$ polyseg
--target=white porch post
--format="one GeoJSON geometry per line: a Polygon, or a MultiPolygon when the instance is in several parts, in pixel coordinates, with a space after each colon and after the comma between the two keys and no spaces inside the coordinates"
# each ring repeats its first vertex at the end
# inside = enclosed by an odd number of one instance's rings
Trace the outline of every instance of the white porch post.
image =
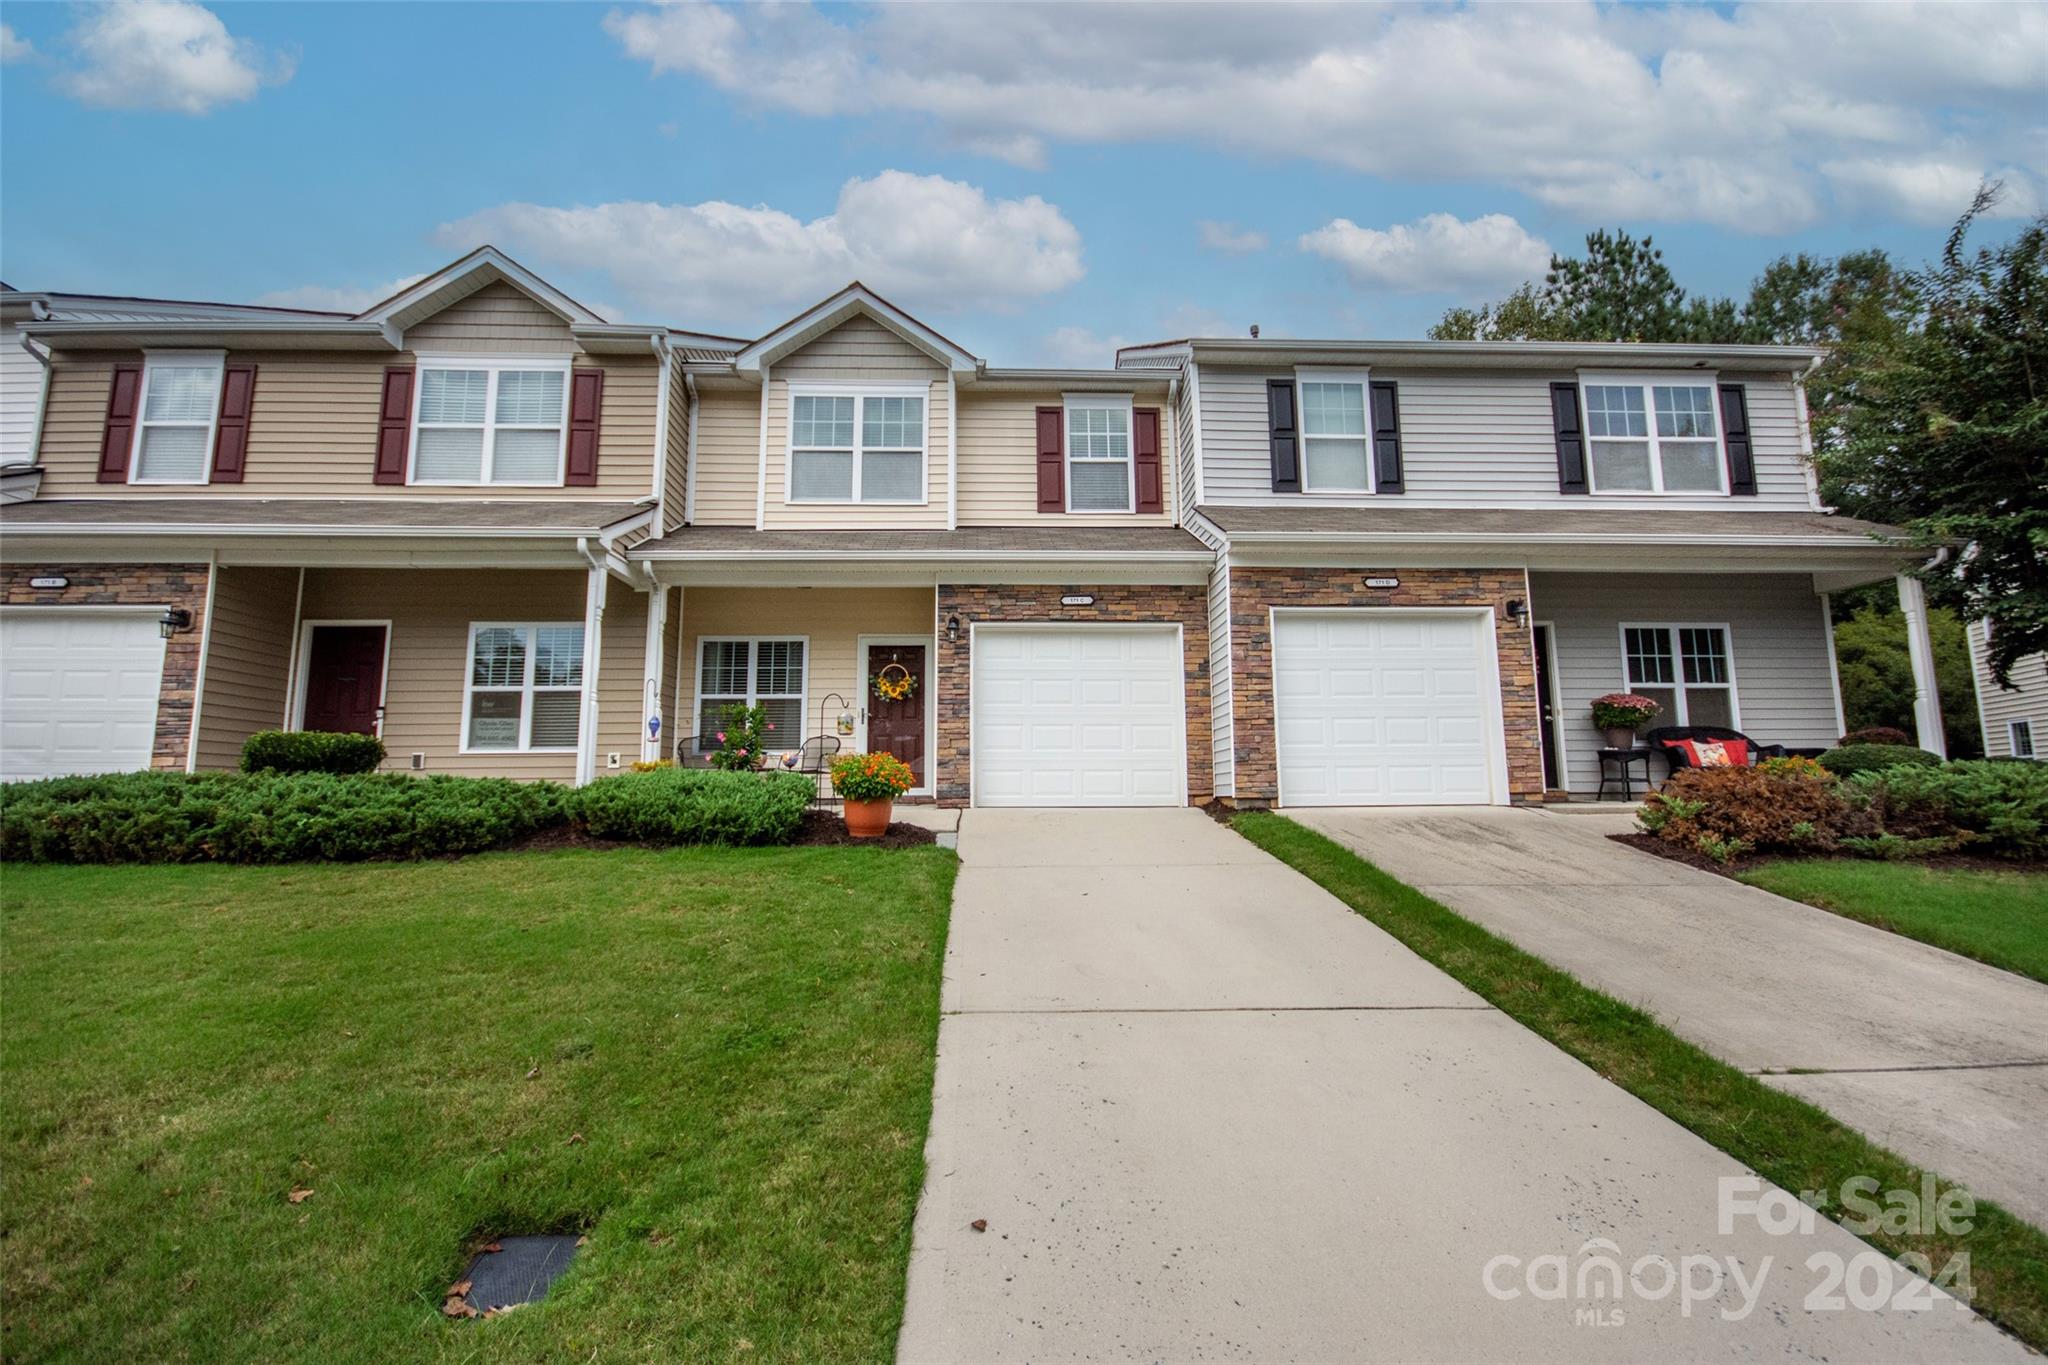
{"type": "Polygon", "coordinates": [[[647,617],[647,630],[644,654],[643,711],[641,730],[641,760],[649,762],[660,760],[663,742],[674,738],[666,733],[666,720],[662,736],[650,735],[646,721],[662,712],[660,693],[664,659],[663,646],[670,588],[657,584],[651,589],[647,617]]]}
{"type": "Polygon", "coordinates": [[[580,741],[578,747],[575,781],[580,787],[594,779],[596,769],[598,706],[598,688],[602,625],[607,591],[608,571],[601,562],[587,570],[587,581],[580,741]]]}
{"type": "Polygon", "coordinates": [[[1905,619],[1910,663],[1915,687],[1914,709],[1916,736],[1919,747],[1947,757],[1923,584],[1909,575],[1901,574],[1896,579],[1900,606],[1905,619]]]}

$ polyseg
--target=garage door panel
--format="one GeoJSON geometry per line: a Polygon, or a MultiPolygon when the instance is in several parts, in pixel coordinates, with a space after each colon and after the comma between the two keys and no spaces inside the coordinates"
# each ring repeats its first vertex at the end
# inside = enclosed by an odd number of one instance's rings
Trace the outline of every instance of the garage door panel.
{"type": "Polygon", "coordinates": [[[153,613],[33,609],[0,613],[0,780],[145,769],[151,762],[164,647],[153,613]]]}
{"type": "Polygon", "coordinates": [[[1178,804],[1184,791],[1182,740],[1183,685],[1178,632],[1154,627],[1007,630],[984,626],[975,636],[971,749],[975,768],[975,802],[985,805],[1091,805],[1178,804]],[[1015,733],[1028,737],[1028,743],[1006,742],[1015,733]]]}

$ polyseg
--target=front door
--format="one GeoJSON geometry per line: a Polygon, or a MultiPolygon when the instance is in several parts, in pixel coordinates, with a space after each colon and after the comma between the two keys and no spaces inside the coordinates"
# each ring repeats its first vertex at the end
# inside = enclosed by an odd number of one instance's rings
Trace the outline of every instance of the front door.
{"type": "Polygon", "coordinates": [[[927,689],[926,664],[927,649],[924,645],[876,644],[865,648],[867,747],[870,752],[887,752],[911,767],[919,790],[928,786],[925,749],[927,689]],[[909,681],[908,695],[893,700],[878,691],[878,682],[892,690],[900,690],[906,677],[909,681]]]}
{"type": "Polygon", "coordinates": [[[1561,790],[1565,785],[1558,763],[1555,720],[1556,706],[1552,691],[1550,669],[1551,627],[1543,625],[1533,627],[1534,655],[1540,719],[1540,749],[1544,783],[1546,790],[1561,790]]]}
{"type": "Polygon", "coordinates": [[[308,653],[306,695],[302,726],[304,730],[369,734],[376,733],[382,699],[386,628],[380,625],[313,626],[308,653]]]}

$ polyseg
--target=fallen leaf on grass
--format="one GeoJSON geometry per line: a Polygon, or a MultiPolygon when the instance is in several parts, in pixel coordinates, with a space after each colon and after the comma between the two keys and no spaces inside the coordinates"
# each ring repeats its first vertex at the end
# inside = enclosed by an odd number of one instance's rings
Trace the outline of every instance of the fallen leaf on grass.
{"type": "Polygon", "coordinates": [[[585,1143],[585,1137],[579,1132],[571,1134],[564,1145],[576,1145],[585,1143]]]}
{"type": "Polygon", "coordinates": [[[78,1186],[80,1190],[91,1188],[94,1183],[92,1177],[88,1175],[83,1175],[80,1179],[78,1186]]]}
{"type": "Polygon", "coordinates": [[[526,1305],[514,1303],[488,1309],[482,1315],[486,1320],[505,1315],[510,1313],[526,1305]]]}
{"type": "Polygon", "coordinates": [[[304,1187],[295,1187],[287,1194],[288,1202],[295,1205],[302,1203],[315,1193],[312,1189],[304,1187]]]}
{"type": "Polygon", "coordinates": [[[466,1297],[473,1285],[473,1280],[465,1279],[451,1285],[446,1292],[447,1297],[466,1297]]]}
{"type": "Polygon", "coordinates": [[[480,1251],[487,1254],[502,1252],[502,1243],[494,1241],[483,1246],[480,1251]]]}
{"type": "Polygon", "coordinates": [[[576,1241],[575,1246],[580,1248],[586,1245],[589,1240],[588,1235],[581,1235],[576,1241]]]}
{"type": "Polygon", "coordinates": [[[526,1074],[525,1079],[530,1080],[536,1079],[540,1074],[540,1067],[536,1064],[526,1074]]]}
{"type": "Polygon", "coordinates": [[[659,1232],[651,1232],[648,1238],[649,1244],[658,1247],[668,1245],[672,1240],[672,1235],[659,1232]]]}
{"type": "Polygon", "coordinates": [[[446,1317],[462,1319],[478,1317],[477,1311],[460,1297],[449,1297],[444,1303],[441,1311],[446,1317]]]}

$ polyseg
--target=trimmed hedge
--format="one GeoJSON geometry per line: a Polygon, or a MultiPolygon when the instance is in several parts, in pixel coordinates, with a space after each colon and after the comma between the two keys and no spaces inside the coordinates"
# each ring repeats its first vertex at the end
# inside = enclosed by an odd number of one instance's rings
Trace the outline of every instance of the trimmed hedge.
{"type": "Polygon", "coordinates": [[[1855,777],[1851,788],[1867,795],[1888,834],[1908,840],[1937,839],[1961,832],[1965,847],[1997,856],[2030,859],[2048,858],[2048,764],[1978,761],[1956,761],[1937,768],[1908,767],[1855,777]]]}
{"type": "Polygon", "coordinates": [[[1887,726],[1870,726],[1851,731],[1843,735],[1837,743],[1842,746],[1879,745],[1915,747],[1914,739],[1901,729],[1887,726]]]}
{"type": "Polygon", "coordinates": [[[1901,766],[1939,767],[1943,761],[1938,755],[1923,749],[1886,744],[1854,744],[1826,751],[1818,757],[1821,765],[1837,776],[1845,778],[1859,773],[1878,772],[1901,766]]]}
{"type": "Polygon", "coordinates": [[[555,784],[444,776],[140,772],[24,783],[0,788],[0,860],[68,863],[191,862],[267,863],[407,859],[475,852],[502,845],[567,819],[569,791],[555,784]]]}
{"type": "Polygon", "coordinates": [[[254,734],[246,741],[241,752],[240,769],[244,772],[358,774],[374,772],[385,759],[387,749],[377,736],[338,732],[294,731],[267,731],[254,734]]]}
{"type": "Polygon", "coordinates": [[[670,768],[603,778],[571,794],[574,813],[589,833],[597,837],[662,844],[722,844],[745,845],[788,843],[796,837],[815,791],[811,777],[789,772],[753,772],[670,768]]]}

